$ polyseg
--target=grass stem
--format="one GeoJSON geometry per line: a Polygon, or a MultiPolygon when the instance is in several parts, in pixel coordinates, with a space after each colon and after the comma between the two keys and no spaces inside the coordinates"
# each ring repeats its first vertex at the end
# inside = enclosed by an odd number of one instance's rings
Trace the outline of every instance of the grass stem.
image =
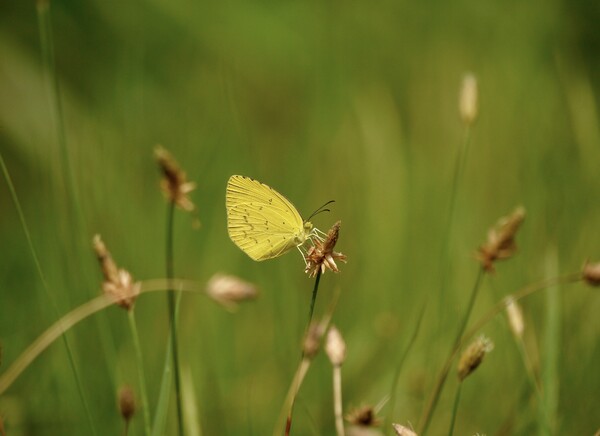
{"type": "MultiPolygon", "coordinates": [[[[170,283],[167,294],[168,310],[170,324],[170,328],[174,378],[178,427],[178,435],[183,436],[185,431],[184,429],[180,375],[179,356],[177,334],[176,315],[175,317],[176,306],[175,301],[176,297],[173,286],[170,283]]],[[[174,222],[175,203],[172,201],[168,203],[167,212],[166,245],[166,275],[168,282],[174,278],[174,265],[173,244],[174,222]]]]}
{"type": "Polygon", "coordinates": [[[442,390],[448,375],[450,368],[452,359],[458,348],[461,343],[461,339],[469,320],[480,286],[484,273],[483,268],[479,268],[475,282],[471,292],[467,308],[461,322],[452,348],[449,355],[447,362],[441,371],[431,397],[428,403],[423,416],[421,419],[418,433],[423,436],[425,435],[438,402],[442,390]]]}
{"type": "Polygon", "coordinates": [[[136,363],[138,374],[139,386],[141,398],[145,435],[150,436],[151,432],[149,403],[148,399],[144,369],[144,363],[135,316],[133,308],[128,311],[128,317],[133,343],[135,353],[136,363]]]}
{"type": "Polygon", "coordinates": [[[333,368],[333,384],[334,406],[335,425],[336,427],[337,436],[345,436],[343,417],[342,394],[342,385],[341,366],[336,364],[333,368]]]}
{"type": "Polygon", "coordinates": [[[453,436],[455,423],[458,410],[458,406],[460,401],[460,397],[462,388],[462,382],[460,382],[457,387],[452,413],[450,425],[448,434],[449,436],[453,436]]]}

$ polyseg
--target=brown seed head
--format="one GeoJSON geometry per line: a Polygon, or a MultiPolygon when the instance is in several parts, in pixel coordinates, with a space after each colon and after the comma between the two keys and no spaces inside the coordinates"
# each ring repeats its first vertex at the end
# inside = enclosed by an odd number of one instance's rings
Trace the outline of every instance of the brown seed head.
{"type": "Polygon", "coordinates": [[[163,176],[160,183],[161,188],[167,199],[182,209],[189,212],[194,211],[195,207],[188,194],[196,188],[196,183],[188,181],[186,173],[182,170],[169,152],[161,146],[157,146],[154,151],[155,157],[161,170],[163,176]]]}
{"type": "Polygon", "coordinates": [[[6,436],[4,424],[4,421],[2,415],[0,415],[0,436],[6,436]]]}
{"type": "Polygon", "coordinates": [[[417,433],[416,433],[412,430],[402,425],[393,423],[392,426],[398,436],[417,436],[417,433]]]}
{"type": "Polygon", "coordinates": [[[460,94],[459,103],[459,110],[461,118],[465,124],[469,125],[475,122],[478,115],[478,86],[476,77],[472,74],[468,73],[463,78],[460,94]]]}
{"type": "Polygon", "coordinates": [[[93,245],[103,273],[104,279],[102,286],[104,294],[108,295],[115,299],[118,305],[128,310],[132,308],[138,295],[139,295],[141,286],[139,282],[134,282],[130,273],[123,269],[118,269],[110,253],[99,235],[95,235],[93,239],[93,245]]]}
{"type": "Polygon", "coordinates": [[[600,286],[600,262],[596,263],[588,263],[587,261],[583,268],[582,273],[583,278],[589,285],[594,286],[600,286]]]}
{"type": "Polygon", "coordinates": [[[380,421],[376,415],[374,407],[369,405],[356,408],[352,410],[346,415],[345,419],[350,423],[354,425],[366,427],[376,427],[380,425],[380,421]]]}
{"type": "Polygon", "coordinates": [[[335,326],[331,326],[328,332],[326,341],[325,350],[333,366],[340,366],[344,363],[346,355],[346,345],[340,332],[335,326]]]}
{"type": "Polygon", "coordinates": [[[135,397],[133,391],[130,386],[124,385],[119,391],[119,408],[122,418],[127,422],[132,418],[136,411],[136,404],[135,397]]]}
{"type": "Polygon", "coordinates": [[[458,365],[458,377],[460,381],[462,381],[473,372],[481,363],[485,355],[493,349],[493,344],[489,339],[482,335],[477,339],[463,352],[458,365]]]}
{"type": "Polygon", "coordinates": [[[217,273],[211,277],[206,286],[206,291],[209,296],[217,302],[229,309],[233,309],[237,308],[237,303],[244,301],[253,299],[258,296],[258,290],[256,286],[239,278],[232,275],[228,275],[217,273]]]}
{"type": "Polygon", "coordinates": [[[304,340],[303,349],[303,353],[304,357],[312,360],[316,356],[320,349],[321,343],[322,338],[324,334],[326,326],[319,322],[313,321],[310,325],[304,340]]]}
{"type": "Polygon", "coordinates": [[[337,242],[339,235],[339,230],[341,225],[341,221],[337,221],[331,228],[328,233],[327,237],[323,242],[316,239],[312,240],[313,244],[309,249],[306,256],[306,265],[305,272],[309,274],[310,278],[316,276],[318,272],[324,273],[326,269],[328,269],[334,272],[340,272],[335,261],[339,260],[343,262],[347,261],[346,256],[341,253],[335,252],[333,250],[337,242]]]}
{"type": "Polygon", "coordinates": [[[506,300],[506,307],[507,315],[510,327],[514,335],[519,338],[522,337],[524,330],[524,323],[522,311],[520,306],[516,300],[510,296],[506,300]]]}
{"type": "Polygon", "coordinates": [[[476,256],[486,271],[492,273],[495,271],[494,266],[494,261],[507,259],[513,256],[517,249],[515,241],[515,236],[525,217],[525,211],[523,207],[518,207],[511,215],[501,218],[495,226],[489,230],[487,242],[479,248],[476,256]]]}

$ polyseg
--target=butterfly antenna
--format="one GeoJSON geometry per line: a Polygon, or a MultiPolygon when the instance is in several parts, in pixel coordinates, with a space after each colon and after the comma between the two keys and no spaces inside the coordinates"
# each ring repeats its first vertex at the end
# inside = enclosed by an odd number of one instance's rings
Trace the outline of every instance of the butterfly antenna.
{"type": "Polygon", "coordinates": [[[306,221],[310,221],[312,218],[320,213],[325,212],[330,212],[330,209],[324,208],[327,206],[335,202],[335,200],[330,200],[321,206],[316,210],[312,213],[306,221]]]}

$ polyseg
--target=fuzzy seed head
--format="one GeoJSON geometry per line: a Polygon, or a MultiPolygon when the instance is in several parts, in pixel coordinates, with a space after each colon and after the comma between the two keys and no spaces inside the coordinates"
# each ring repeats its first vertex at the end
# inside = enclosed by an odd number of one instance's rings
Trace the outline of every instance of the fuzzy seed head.
{"type": "Polygon", "coordinates": [[[339,230],[341,225],[341,221],[337,221],[328,232],[327,237],[324,241],[320,241],[316,238],[312,240],[313,244],[308,250],[306,257],[306,265],[305,272],[309,274],[310,278],[316,276],[318,272],[324,273],[328,269],[334,272],[340,272],[335,261],[339,260],[345,263],[347,260],[346,256],[333,250],[337,242],[339,235],[339,230]]]}
{"type": "Polygon", "coordinates": [[[350,423],[354,425],[365,427],[376,427],[380,425],[380,421],[376,415],[376,412],[373,406],[366,405],[356,408],[352,410],[346,415],[345,419],[350,423]]]}
{"type": "Polygon", "coordinates": [[[600,286],[600,262],[596,263],[586,263],[583,268],[582,273],[583,278],[589,286],[600,286]]]}
{"type": "Polygon", "coordinates": [[[513,256],[517,250],[515,238],[517,232],[525,218],[525,211],[523,207],[518,207],[511,215],[501,218],[494,227],[489,230],[487,242],[478,249],[476,256],[485,271],[491,273],[495,272],[494,261],[507,259],[513,256]]]}
{"type": "Polygon", "coordinates": [[[346,355],[346,345],[340,332],[335,326],[331,326],[328,332],[326,341],[325,350],[333,366],[339,367],[344,363],[346,355]]]}
{"type": "Polygon", "coordinates": [[[459,103],[459,110],[461,118],[465,124],[470,125],[474,123],[478,115],[478,85],[476,77],[471,73],[467,73],[463,78],[460,94],[459,103]]]}
{"type": "Polygon", "coordinates": [[[320,349],[322,337],[323,337],[325,326],[318,322],[313,321],[309,327],[306,336],[304,340],[303,349],[303,354],[306,359],[312,360],[318,353],[320,349]]]}
{"type": "Polygon", "coordinates": [[[228,275],[217,273],[211,277],[206,286],[207,295],[220,304],[229,309],[236,309],[239,302],[255,299],[258,295],[258,290],[256,286],[237,277],[232,275],[228,275]]]}
{"type": "Polygon", "coordinates": [[[458,365],[458,377],[461,382],[472,373],[473,373],[483,360],[484,356],[493,349],[493,344],[489,339],[482,335],[477,339],[463,352],[458,365]]]}
{"type": "Polygon", "coordinates": [[[95,235],[93,239],[93,246],[103,273],[104,279],[102,285],[103,293],[115,299],[117,304],[127,310],[132,309],[136,299],[140,292],[141,286],[139,282],[134,282],[133,278],[129,272],[123,269],[118,269],[110,253],[99,235],[95,235]]]}
{"type": "Polygon", "coordinates": [[[402,425],[393,423],[392,426],[398,436],[417,436],[417,433],[416,433],[412,430],[402,425]]]}
{"type": "Polygon", "coordinates": [[[134,415],[136,411],[136,403],[133,391],[130,386],[124,385],[119,391],[119,408],[121,415],[126,422],[130,421],[134,415]]]}
{"type": "Polygon", "coordinates": [[[521,338],[523,334],[524,330],[524,323],[522,311],[520,305],[510,295],[506,301],[506,307],[507,315],[510,327],[515,337],[521,338]]]}
{"type": "Polygon", "coordinates": [[[169,152],[161,146],[157,146],[154,151],[155,157],[162,173],[162,178],[160,183],[161,189],[168,201],[173,203],[177,206],[185,211],[191,212],[195,210],[195,206],[190,199],[188,194],[196,188],[196,184],[187,180],[187,176],[169,152]]]}

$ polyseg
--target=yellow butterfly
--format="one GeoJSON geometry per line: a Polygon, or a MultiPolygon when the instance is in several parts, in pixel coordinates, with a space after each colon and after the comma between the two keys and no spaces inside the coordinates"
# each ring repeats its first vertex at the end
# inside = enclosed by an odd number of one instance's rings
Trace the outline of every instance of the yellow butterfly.
{"type": "MultiPolygon", "coordinates": [[[[226,205],[228,225],[228,232],[231,240],[243,251],[256,262],[277,257],[284,254],[295,247],[301,248],[306,241],[314,237],[319,238],[318,233],[322,233],[308,220],[304,221],[299,213],[290,201],[271,187],[245,176],[233,175],[228,180],[226,191],[226,205]]],[[[322,206],[311,217],[321,211],[326,211],[322,206]]]]}

